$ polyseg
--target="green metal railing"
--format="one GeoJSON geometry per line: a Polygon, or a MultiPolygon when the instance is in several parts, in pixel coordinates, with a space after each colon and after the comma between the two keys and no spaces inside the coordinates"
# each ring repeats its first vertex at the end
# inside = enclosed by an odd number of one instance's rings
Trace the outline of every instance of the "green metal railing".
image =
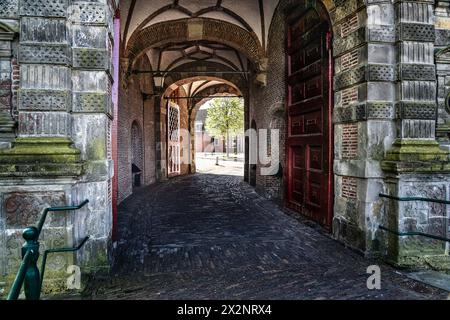
{"type": "MultiPolygon", "coordinates": [[[[415,231],[407,232],[401,232],[387,228],[383,226],[379,226],[379,230],[380,229],[399,236],[420,236],[442,241],[450,243],[450,238],[443,237],[431,234],[420,232],[413,232],[415,231]]],[[[450,201],[446,200],[429,198],[419,197],[399,197],[383,194],[379,194],[380,197],[394,200],[402,202],[420,201],[425,202],[429,202],[443,204],[450,204],[450,201]]]]}
{"type": "Polygon", "coordinates": [[[27,300],[38,300],[40,297],[48,253],[63,252],[71,252],[79,250],[86,242],[89,238],[87,235],[78,246],[73,248],[65,248],[49,249],[44,252],[40,272],[37,266],[39,255],[39,237],[46,219],[49,212],[57,212],[81,209],[83,207],[90,201],[86,200],[76,206],[53,207],[45,208],[37,226],[27,227],[23,232],[23,237],[26,241],[22,248],[22,261],[17,274],[10,291],[7,300],[17,300],[23,285],[24,287],[25,296],[27,300]]]}
{"type": "Polygon", "coordinates": [[[380,194],[378,195],[382,198],[394,199],[393,200],[404,202],[411,201],[417,201],[430,202],[444,204],[450,204],[450,201],[446,200],[436,199],[431,198],[415,197],[398,197],[384,194],[380,194]]]}

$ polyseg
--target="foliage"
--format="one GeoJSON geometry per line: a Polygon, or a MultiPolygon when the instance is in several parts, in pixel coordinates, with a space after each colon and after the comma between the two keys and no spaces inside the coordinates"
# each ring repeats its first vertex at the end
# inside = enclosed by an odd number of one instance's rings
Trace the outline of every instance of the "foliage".
{"type": "Polygon", "coordinates": [[[217,138],[224,138],[228,135],[236,135],[243,132],[244,128],[244,107],[242,98],[216,98],[211,101],[211,106],[207,111],[207,115],[205,125],[205,127],[209,134],[217,138]]]}

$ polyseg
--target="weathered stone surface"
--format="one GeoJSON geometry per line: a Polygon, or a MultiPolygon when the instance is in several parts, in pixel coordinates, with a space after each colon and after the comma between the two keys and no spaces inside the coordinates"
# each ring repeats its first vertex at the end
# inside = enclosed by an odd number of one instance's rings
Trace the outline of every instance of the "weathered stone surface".
{"type": "Polygon", "coordinates": [[[19,115],[19,134],[23,137],[68,137],[70,134],[70,128],[72,119],[68,113],[56,112],[21,112],[19,115]]]}
{"type": "Polygon", "coordinates": [[[50,43],[65,43],[68,41],[67,34],[68,34],[67,27],[65,19],[55,19],[32,17],[23,17],[21,20],[21,27],[20,38],[21,42],[30,43],[39,43],[43,42],[50,43]]]}
{"type": "Polygon", "coordinates": [[[0,0],[0,18],[17,18],[19,10],[19,5],[18,0],[0,0]]]}
{"type": "Polygon", "coordinates": [[[73,127],[75,146],[81,151],[83,159],[92,161],[99,160],[103,160],[107,159],[107,143],[106,138],[109,122],[107,116],[99,114],[93,115],[86,115],[78,114],[74,116],[73,127]]]}
{"type": "Polygon", "coordinates": [[[31,16],[54,17],[66,17],[67,13],[68,6],[69,0],[54,0],[50,1],[44,0],[21,0],[20,7],[20,16],[31,16]]]}
{"type": "Polygon", "coordinates": [[[77,48],[73,48],[73,67],[76,68],[86,69],[107,70],[110,68],[110,61],[109,52],[106,50],[93,49],[77,48]]]}
{"type": "Polygon", "coordinates": [[[26,45],[24,44],[20,46],[19,59],[20,63],[46,63],[66,65],[70,63],[71,59],[70,48],[66,45],[26,45]]]}
{"type": "MultiPolygon", "coordinates": [[[[386,215],[384,223],[386,227],[399,232],[421,232],[446,238],[448,233],[448,215],[446,206],[442,204],[425,201],[412,201],[400,202],[393,200],[385,200],[386,215]]],[[[388,233],[383,235],[385,237],[384,246],[385,253],[390,260],[395,263],[402,266],[411,266],[426,265],[426,257],[435,258],[435,263],[445,252],[445,242],[424,237],[413,236],[407,237],[399,237],[388,233]]],[[[395,178],[391,178],[388,184],[388,194],[400,197],[418,197],[427,199],[446,200],[449,190],[448,185],[449,176],[442,174],[429,175],[419,174],[414,175],[408,174],[400,174],[395,178]]],[[[445,263],[441,263],[441,267],[444,267],[445,263]]]]}
{"type": "Polygon", "coordinates": [[[18,96],[19,104],[18,109],[22,111],[70,111],[72,107],[71,102],[70,91],[66,90],[32,90],[22,89],[18,91],[18,96]]]}
{"type": "MultiPolygon", "coordinates": [[[[52,206],[62,206],[66,204],[65,193],[28,193],[22,192],[20,193],[3,194],[3,202],[5,217],[5,222],[8,228],[23,228],[23,226],[36,225],[44,208],[52,206]]],[[[61,215],[52,215],[48,217],[46,226],[60,226],[65,225],[66,218],[61,215]]]]}

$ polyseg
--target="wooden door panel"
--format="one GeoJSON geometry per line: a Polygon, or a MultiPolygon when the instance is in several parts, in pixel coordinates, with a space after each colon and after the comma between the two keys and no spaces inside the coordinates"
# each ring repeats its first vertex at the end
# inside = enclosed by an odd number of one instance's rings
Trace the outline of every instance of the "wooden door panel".
{"type": "Polygon", "coordinates": [[[327,227],[331,226],[331,216],[329,200],[330,188],[331,169],[330,156],[333,150],[330,144],[331,126],[331,86],[330,61],[331,53],[329,42],[331,33],[328,22],[322,21],[315,10],[310,10],[288,26],[288,38],[287,59],[288,63],[287,78],[288,86],[287,93],[288,132],[286,140],[287,156],[286,205],[296,210],[327,227]]]}
{"type": "MultiPolygon", "coordinates": [[[[305,84],[304,95],[304,99],[308,99],[319,96],[322,96],[322,89],[323,91],[322,84],[322,78],[323,77],[319,76],[308,80],[305,84]]],[[[322,103],[321,101],[320,104],[322,103]]]]}
{"type": "Polygon", "coordinates": [[[322,124],[323,126],[322,119],[322,110],[318,110],[307,114],[304,116],[305,122],[305,133],[308,134],[313,134],[322,133],[322,124]]]}

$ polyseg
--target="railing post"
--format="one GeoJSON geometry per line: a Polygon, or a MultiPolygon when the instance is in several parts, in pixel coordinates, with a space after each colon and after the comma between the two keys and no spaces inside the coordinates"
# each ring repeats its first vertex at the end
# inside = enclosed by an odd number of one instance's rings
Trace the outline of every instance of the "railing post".
{"type": "Polygon", "coordinates": [[[39,241],[38,243],[39,232],[36,227],[27,227],[23,233],[23,237],[26,241],[22,248],[22,259],[29,250],[31,256],[29,260],[27,270],[25,276],[24,283],[24,287],[25,295],[27,300],[39,300],[40,296],[40,284],[41,282],[39,270],[37,266],[37,262],[39,257],[39,241]]]}

